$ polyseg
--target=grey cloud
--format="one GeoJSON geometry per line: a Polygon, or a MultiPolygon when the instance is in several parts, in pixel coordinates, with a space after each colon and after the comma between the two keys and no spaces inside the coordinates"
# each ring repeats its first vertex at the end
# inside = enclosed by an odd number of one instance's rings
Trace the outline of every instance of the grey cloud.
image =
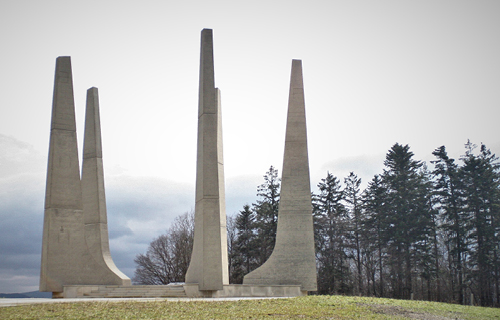
{"type": "Polygon", "coordinates": [[[43,203],[44,185],[39,177],[35,175],[28,176],[24,175],[19,179],[0,179],[0,218],[2,222],[0,225],[0,251],[3,255],[7,253],[40,253],[43,222],[43,203]]]}
{"type": "Polygon", "coordinates": [[[40,262],[41,242],[43,223],[43,209],[44,187],[46,159],[38,153],[29,145],[25,143],[4,135],[0,135],[0,218],[2,222],[0,226],[0,292],[16,292],[33,290],[37,286],[40,269],[40,262]]]}
{"type": "MultiPolygon", "coordinates": [[[[128,276],[133,276],[135,268],[133,260],[137,254],[146,252],[148,245],[153,239],[166,231],[175,217],[187,211],[194,210],[194,184],[180,184],[154,178],[140,178],[120,176],[116,176],[108,179],[106,184],[108,215],[108,227],[110,231],[110,250],[116,265],[128,276]]],[[[253,203],[256,199],[257,186],[263,182],[262,175],[237,176],[226,180],[226,209],[227,215],[232,215],[240,211],[245,203],[253,203]]]]}
{"type": "Polygon", "coordinates": [[[135,265],[133,261],[137,254],[144,253],[152,240],[166,231],[175,217],[194,208],[194,186],[166,180],[154,177],[137,177],[122,175],[105,176],[109,235],[110,239],[110,248],[113,259],[118,268],[130,277],[134,275],[135,265]]]}
{"type": "Polygon", "coordinates": [[[16,271],[16,273],[14,274],[10,272],[5,272],[2,270],[0,270],[0,292],[5,293],[14,293],[34,291],[38,290],[39,276],[39,270],[36,274],[30,269],[21,269],[16,271]]]}
{"type": "MultiPolygon", "coordinates": [[[[38,287],[42,236],[46,169],[46,156],[41,156],[28,144],[0,134],[0,218],[2,222],[0,226],[0,292],[19,292],[29,287],[34,290],[38,287]]],[[[144,252],[152,239],[165,231],[176,216],[190,210],[194,205],[194,191],[192,186],[179,184],[156,178],[142,178],[123,176],[105,176],[110,242],[111,251],[117,266],[131,277],[135,268],[133,261],[136,254],[144,252]]]]}
{"type": "MultiPolygon", "coordinates": [[[[0,226],[0,292],[18,292],[34,290],[38,288],[43,221],[46,169],[46,156],[41,156],[30,146],[20,141],[0,135],[0,218],[2,222],[0,226]]],[[[149,244],[153,239],[166,231],[175,217],[187,211],[194,210],[194,184],[174,182],[155,177],[136,177],[123,174],[107,175],[105,170],[106,195],[111,255],[117,267],[130,277],[134,275],[135,265],[133,261],[137,254],[145,252],[149,244]]],[[[247,203],[255,203],[257,186],[263,182],[262,175],[237,176],[226,180],[226,207],[228,215],[236,213],[247,203]]]]}
{"type": "Polygon", "coordinates": [[[39,173],[44,171],[46,167],[46,159],[35,150],[31,145],[8,136],[0,134],[0,178],[3,179],[20,174],[35,173],[39,173]]]}

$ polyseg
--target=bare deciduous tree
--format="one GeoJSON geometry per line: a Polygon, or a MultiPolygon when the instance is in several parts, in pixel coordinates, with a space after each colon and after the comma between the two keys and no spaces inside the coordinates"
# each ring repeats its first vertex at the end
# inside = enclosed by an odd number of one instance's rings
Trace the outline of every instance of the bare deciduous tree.
{"type": "Polygon", "coordinates": [[[137,265],[133,281],[137,284],[152,285],[164,285],[173,282],[184,282],[185,275],[190,261],[193,244],[194,228],[194,212],[187,212],[177,217],[176,217],[171,227],[168,229],[166,234],[161,235],[152,241],[149,246],[146,254],[138,254],[134,260],[137,265]]]}

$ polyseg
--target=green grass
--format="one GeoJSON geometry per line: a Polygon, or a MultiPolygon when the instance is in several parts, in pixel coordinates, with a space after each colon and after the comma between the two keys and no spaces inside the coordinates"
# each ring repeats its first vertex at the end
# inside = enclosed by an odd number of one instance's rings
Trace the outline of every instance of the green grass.
{"type": "Polygon", "coordinates": [[[167,301],[87,302],[38,304],[0,308],[0,319],[275,319],[419,319],[434,320],[457,319],[500,319],[500,309],[492,308],[474,307],[432,302],[385,299],[362,297],[324,296],[309,296],[296,298],[228,301],[167,301]]]}

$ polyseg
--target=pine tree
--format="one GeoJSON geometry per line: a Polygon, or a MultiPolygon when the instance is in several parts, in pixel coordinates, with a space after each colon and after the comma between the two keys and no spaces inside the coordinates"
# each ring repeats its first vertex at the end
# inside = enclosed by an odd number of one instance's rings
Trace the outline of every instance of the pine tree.
{"type": "Polygon", "coordinates": [[[368,186],[363,193],[363,209],[365,218],[363,223],[366,240],[369,245],[367,247],[370,252],[376,252],[377,263],[373,266],[378,265],[378,294],[375,288],[375,270],[370,270],[370,274],[372,275],[373,293],[381,297],[385,296],[384,293],[384,274],[386,250],[386,243],[383,236],[388,227],[387,218],[387,207],[388,197],[387,189],[379,175],[375,175],[373,179],[369,182],[368,186]]]}
{"type": "Polygon", "coordinates": [[[351,240],[354,251],[354,259],[357,271],[357,292],[359,295],[363,294],[362,258],[362,235],[363,233],[362,228],[361,205],[361,193],[360,189],[361,179],[351,171],[349,176],[344,179],[345,186],[344,193],[345,202],[347,203],[346,208],[350,216],[351,224],[350,228],[351,230],[351,240]]]}
{"type": "Polygon", "coordinates": [[[227,238],[228,260],[229,283],[233,284],[238,282],[238,278],[236,278],[241,275],[241,263],[236,248],[237,240],[238,240],[236,224],[236,217],[228,215],[226,220],[227,238]]]}
{"type": "Polygon", "coordinates": [[[448,157],[445,146],[441,146],[434,151],[432,155],[436,156],[437,160],[433,161],[435,168],[433,172],[435,179],[435,189],[436,193],[437,207],[440,212],[442,223],[441,227],[445,233],[446,239],[446,244],[449,256],[450,281],[453,300],[461,304],[465,303],[464,296],[465,290],[464,277],[465,271],[464,264],[468,251],[467,235],[470,231],[469,215],[463,210],[464,196],[462,189],[462,179],[460,173],[460,169],[453,159],[448,157]]]}
{"type": "Polygon", "coordinates": [[[394,297],[410,299],[413,289],[413,269],[418,258],[422,259],[423,251],[418,249],[417,245],[425,245],[432,229],[432,217],[429,208],[429,199],[424,192],[427,188],[424,177],[421,173],[422,163],[412,159],[414,154],[409,149],[409,145],[403,146],[396,143],[388,152],[384,163],[386,167],[382,176],[387,187],[388,196],[387,200],[388,216],[388,223],[386,232],[382,238],[388,243],[389,262],[394,290],[394,297]]]}
{"type": "Polygon", "coordinates": [[[416,265],[415,270],[419,272],[421,287],[419,294],[421,299],[440,301],[441,297],[440,276],[440,254],[438,236],[438,221],[437,223],[438,212],[435,207],[434,186],[432,179],[432,174],[427,168],[424,162],[419,173],[421,180],[418,190],[419,198],[423,200],[424,206],[422,213],[426,215],[423,220],[422,228],[423,236],[414,244],[416,265]]]}
{"type": "Polygon", "coordinates": [[[499,170],[498,158],[482,143],[479,156],[474,154],[475,145],[468,141],[465,154],[461,159],[464,163],[461,169],[464,191],[467,196],[465,209],[470,216],[470,225],[471,231],[469,235],[471,253],[470,254],[470,265],[473,274],[474,290],[479,299],[480,305],[484,306],[498,304],[498,289],[499,285],[498,272],[498,248],[499,244],[498,229],[500,199],[499,198],[499,170]]]}
{"type": "Polygon", "coordinates": [[[232,276],[232,283],[241,284],[244,276],[254,269],[256,266],[256,255],[259,250],[255,246],[255,231],[254,226],[255,214],[251,209],[248,204],[243,206],[243,210],[238,213],[235,219],[236,238],[234,244],[234,268],[233,266],[234,273],[232,276]]]}
{"type": "Polygon", "coordinates": [[[278,177],[278,172],[272,165],[264,177],[265,182],[258,187],[257,194],[260,198],[253,206],[253,210],[255,213],[256,245],[259,249],[257,259],[257,266],[262,265],[270,256],[274,248],[276,236],[277,225],[279,204],[280,192],[280,180],[278,177]]]}
{"type": "Polygon", "coordinates": [[[339,181],[335,176],[328,172],[326,178],[322,179],[318,186],[320,193],[313,196],[314,202],[315,237],[317,250],[318,272],[318,293],[331,294],[336,293],[347,294],[351,292],[350,273],[347,254],[348,236],[348,215],[345,207],[343,203],[344,198],[344,194],[339,181]]]}

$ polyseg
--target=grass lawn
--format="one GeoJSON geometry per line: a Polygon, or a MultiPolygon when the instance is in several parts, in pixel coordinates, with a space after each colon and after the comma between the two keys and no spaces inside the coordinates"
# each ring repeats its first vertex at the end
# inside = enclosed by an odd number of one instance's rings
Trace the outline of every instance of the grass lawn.
{"type": "Polygon", "coordinates": [[[309,296],[295,298],[228,301],[159,301],[143,302],[139,301],[127,302],[87,302],[38,304],[0,308],[0,319],[150,319],[300,319],[417,319],[436,320],[459,319],[500,319],[500,309],[464,306],[442,303],[359,297],[329,296],[309,296]]]}

